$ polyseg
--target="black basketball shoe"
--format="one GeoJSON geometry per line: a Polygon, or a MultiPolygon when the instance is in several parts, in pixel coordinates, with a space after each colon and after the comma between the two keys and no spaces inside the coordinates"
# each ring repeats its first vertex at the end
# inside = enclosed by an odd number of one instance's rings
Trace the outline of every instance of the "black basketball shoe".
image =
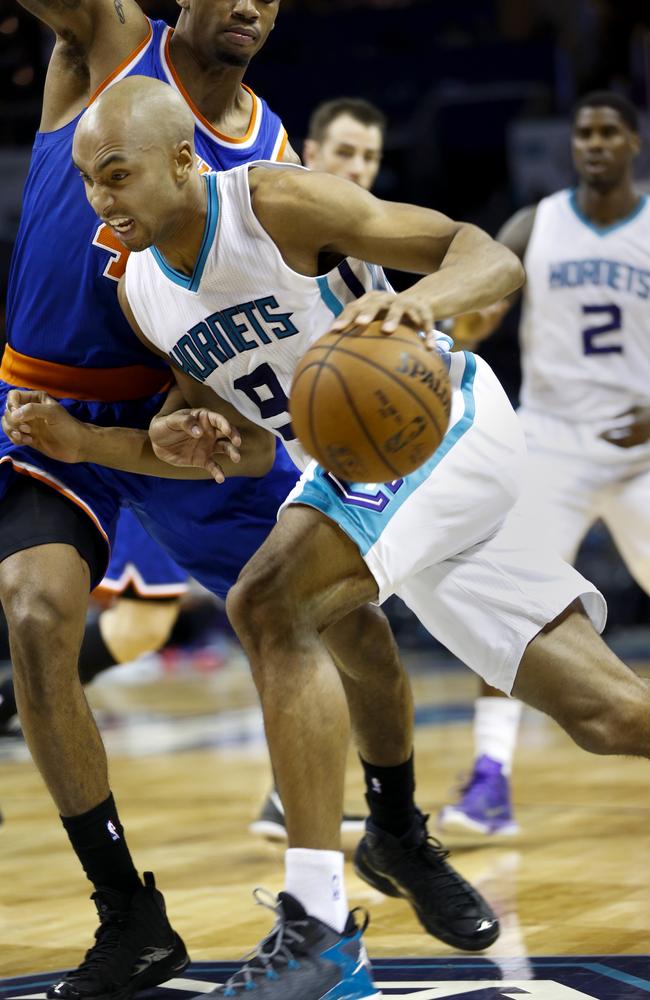
{"type": "Polygon", "coordinates": [[[369,818],[366,822],[366,834],[357,847],[354,859],[355,870],[362,879],[387,896],[404,898],[411,903],[421,923],[430,934],[458,949],[476,951],[486,948],[498,939],[500,928],[496,916],[478,892],[454,870],[447,860],[448,853],[437,840],[429,836],[426,824],[428,817],[417,811],[416,818],[410,831],[398,838],[378,829],[369,818]]]}
{"type": "Polygon", "coordinates": [[[173,930],[167,918],[163,896],[155,887],[153,874],[148,872],[144,874],[145,884],[132,896],[109,889],[98,889],[92,896],[101,922],[95,934],[95,943],[87,953],[81,965],[49,988],[46,995],[51,1000],[128,1000],[136,991],[157,985],[182,972],[190,962],[183,940],[173,930]]]}
{"type": "MultiPolygon", "coordinates": [[[[249,831],[266,839],[273,842],[287,841],[287,832],[283,806],[278,791],[274,788],[265,799],[257,817],[249,826],[249,831]]],[[[365,816],[343,813],[341,825],[341,836],[352,835],[356,838],[365,828],[365,816]]]]}

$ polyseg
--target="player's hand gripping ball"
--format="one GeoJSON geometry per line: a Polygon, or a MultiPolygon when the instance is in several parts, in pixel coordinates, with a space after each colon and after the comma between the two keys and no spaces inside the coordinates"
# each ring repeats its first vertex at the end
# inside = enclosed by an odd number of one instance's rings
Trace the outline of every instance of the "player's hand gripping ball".
{"type": "Polygon", "coordinates": [[[429,459],[441,443],[448,426],[451,401],[451,386],[446,366],[438,352],[427,350],[424,340],[412,328],[401,325],[393,334],[380,333],[382,320],[343,333],[330,331],[313,344],[296,369],[290,399],[290,411],[293,429],[305,449],[324,467],[342,479],[353,482],[389,482],[411,473],[429,459]]]}

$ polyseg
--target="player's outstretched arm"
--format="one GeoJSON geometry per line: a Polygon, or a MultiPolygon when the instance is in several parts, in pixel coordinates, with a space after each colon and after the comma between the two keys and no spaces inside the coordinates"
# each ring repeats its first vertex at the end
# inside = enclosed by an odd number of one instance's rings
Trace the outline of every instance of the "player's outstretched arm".
{"type": "Polygon", "coordinates": [[[390,333],[402,320],[428,332],[435,321],[485,307],[515,291],[524,281],[524,270],[514,254],[475,226],[454,221],[440,213],[417,206],[381,201],[352,183],[324,174],[292,171],[269,177],[267,171],[251,172],[252,203],[259,220],[277,244],[288,264],[303,273],[315,275],[320,252],[350,256],[388,267],[427,275],[406,292],[396,296],[375,292],[363,297],[344,311],[336,325],[342,329],[349,325],[367,323],[384,314],[384,331],[390,333]]]}
{"type": "Polygon", "coordinates": [[[118,52],[125,43],[133,48],[143,36],[143,29],[146,25],[146,17],[135,0],[17,0],[21,6],[49,26],[70,48],[70,55],[75,50],[79,61],[86,62],[102,49],[109,60],[114,58],[113,48],[118,52]]]}
{"type": "Polygon", "coordinates": [[[12,390],[8,395],[1,427],[15,444],[32,447],[53,459],[67,463],[88,462],[127,472],[176,479],[215,479],[219,484],[230,475],[260,476],[271,468],[275,452],[274,438],[269,444],[265,439],[263,450],[254,440],[249,440],[243,461],[240,451],[241,439],[239,432],[221,414],[210,414],[210,434],[204,428],[204,410],[186,408],[180,393],[174,393],[167,405],[173,411],[156,419],[170,422],[171,431],[182,438],[184,462],[177,458],[174,465],[156,455],[148,431],[134,428],[97,426],[77,420],[59,403],[42,391],[12,390]],[[202,430],[199,435],[193,431],[195,425],[202,430]]]}
{"type": "Polygon", "coordinates": [[[68,123],[83,109],[91,95],[100,85],[135,49],[146,36],[149,29],[146,17],[135,0],[19,0],[21,6],[47,24],[57,35],[47,73],[40,126],[41,131],[52,131],[68,123]]]}

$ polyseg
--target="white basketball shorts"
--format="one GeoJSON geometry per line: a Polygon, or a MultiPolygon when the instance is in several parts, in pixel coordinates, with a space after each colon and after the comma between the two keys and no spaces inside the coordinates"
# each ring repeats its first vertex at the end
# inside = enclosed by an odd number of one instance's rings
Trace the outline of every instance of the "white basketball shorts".
{"type": "Polygon", "coordinates": [[[592,585],[556,555],[535,547],[535,527],[520,517],[505,519],[517,497],[526,453],[521,425],[495,375],[483,360],[465,351],[451,354],[450,376],[454,387],[450,425],[443,442],[428,462],[406,478],[387,484],[350,484],[339,480],[316,463],[310,464],[285,502],[313,506],[335,522],[356,543],[378,586],[379,604],[392,594],[400,596],[434,637],[492,685],[510,694],[522,655],[531,638],[579,597],[597,630],[602,630],[606,617],[606,602],[592,585]]]}

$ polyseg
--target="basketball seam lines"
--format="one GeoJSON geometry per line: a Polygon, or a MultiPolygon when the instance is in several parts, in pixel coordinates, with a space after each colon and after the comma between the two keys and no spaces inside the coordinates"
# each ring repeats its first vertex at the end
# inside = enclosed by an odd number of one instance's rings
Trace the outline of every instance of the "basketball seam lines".
{"type": "MultiPolygon", "coordinates": [[[[400,478],[400,473],[388,460],[370,434],[360,416],[349,393],[345,382],[336,368],[330,364],[326,364],[324,361],[319,363],[321,369],[326,368],[332,372],[336,377],[361,430],[378,456],[390,471],[394,473],[396,478],[400,478]]],[[[314,443],[318,445],[318,439],[313,435],[314,443]]],[[[318,379],[318,375],[314,380],[314,386],[318,379]]],[[[311,422],[311,410],[310,412],[310,424],[311,422]]]]}
{"type": "MultiPolygon", "coordinates": [[[[415,400],[421,405],[434,424],[439,435],[441,434],[440,425],[434,414],[429,410],[425,402],[402,380],[383,367],[366,356],[358,354],[343,347],[337,347],[339,351],[368,364],[377,369],[401,387],[415,400]]],[[[326,358],[321,361],[314,361],[313,364],[325,365],[326,358]]],[[[336,344],[333,347],[328,349],[328,357],[336,344]]],[[[309,370],[310,364],[303,371],[309,370]]]]}
{"type": "MultiPolygon", "coordinates": [[[[313,381],[310,391],[308,409],[309,425],[312,442],[317,446],[317,439],[314,432],[314,419],[313,415],[314,407],[313,408],[314,395],[320,374],[320,368],[321,362],[319,362],[319,369],[313,381]]],[[[334,344],[326,348],[327,353],[323,361],[326,361],[332,351],[338,344],[342,337],[346,336],[346,332],[341,332],[338,336],[334,344]]],[[[302,375],[313,366],[309,363],[301,372],[299,377],[294,382],[294,388],[302,375]]]]}

